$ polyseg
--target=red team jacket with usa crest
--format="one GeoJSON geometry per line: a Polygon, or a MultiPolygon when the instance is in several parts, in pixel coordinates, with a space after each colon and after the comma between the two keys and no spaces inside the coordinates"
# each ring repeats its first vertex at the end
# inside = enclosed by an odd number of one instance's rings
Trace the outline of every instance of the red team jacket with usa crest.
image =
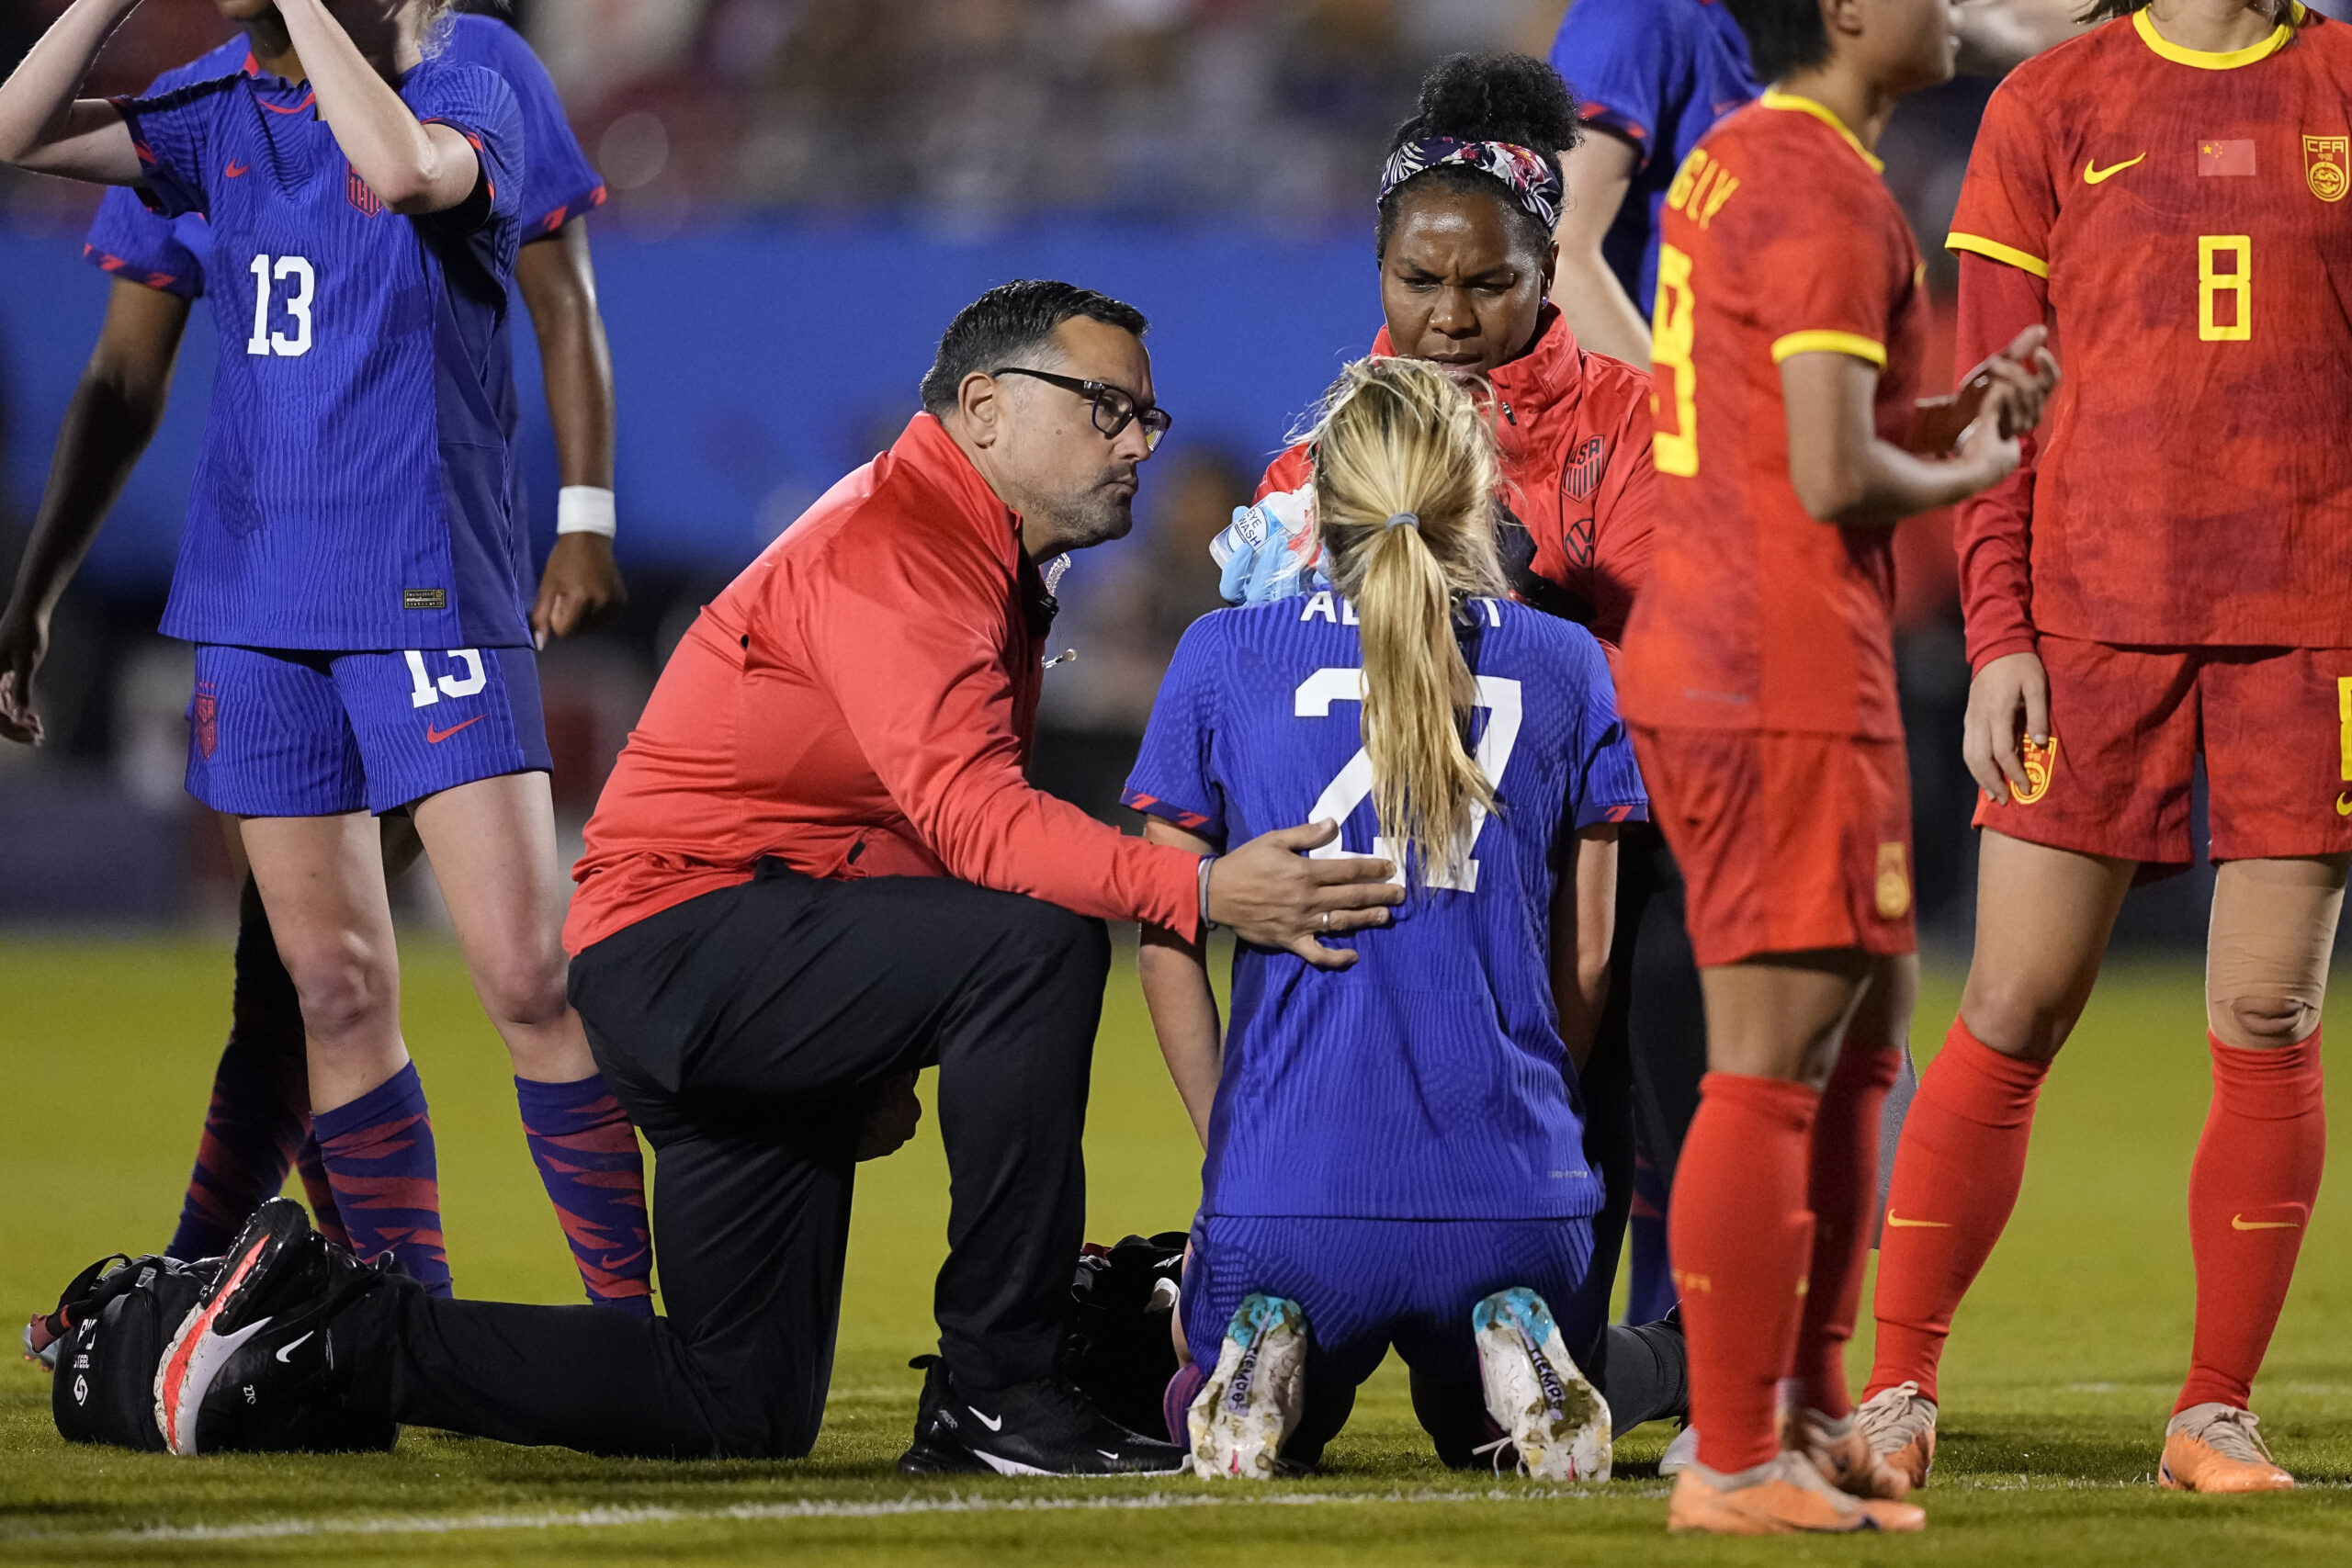
{"type": "MultiPolygon", "coordinates": [[[[1531,350],[1491,374],[1505,491],[1499,497],[1505,564],[1520,598],[1587,626],[1613,660],[1636,592],[1648,575],[1657,482],[1651,454],[1650,376],[1646,370],[1582,349],[1555,309],[1546,304],[1531,350]]],[[[1300,490],[1311,484],[1311,466],[1303,442],[1275,457],[1261,482],[1256,498],[1300,490]]],[[[1395,353],[1384,327],[1370,351],[1377,358],[1395,353]]]]}

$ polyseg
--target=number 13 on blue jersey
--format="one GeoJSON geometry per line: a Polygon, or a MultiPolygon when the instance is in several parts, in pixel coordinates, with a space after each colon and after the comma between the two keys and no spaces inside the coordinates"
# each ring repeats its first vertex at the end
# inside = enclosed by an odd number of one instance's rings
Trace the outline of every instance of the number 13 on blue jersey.
{"type": "Polygon", "coordinates": [[[252,333],[245,349],[249,355],[296,357],[309,353],[312,339],[311,309],[315,290],[315,275],[311,264],[304,257],[256,254],[248,267],[255,281],[255,300],[252,333]],[[295,330],[291,335],[273,329],[273,286],[277,283],[290,283],[283,309],[292,319],[295,330]]]}
{"type": "MultiPolygon", "coordinates": [[[[1474,750],[1474,761],[1498,792],[1521,728],[1522,683],[1511,678],[1475,676],[1475,706],[1487,711],[1488,721],[1474,750]]],[[[1374,778],[1367,750],[1360,747],[1336,778],[1325,787],[1308,815],[1307,821],[1330,820],[1342,825],[1371,795],[1374,778]]],[[[1300,718],[1328,718],[1335,703],[1363,701],[1364,675],[1360,668],[1324,668],[1312,674],[1295,690],[1294,714],[1300,718]]],[[[1470,856],[1488,814],[1474,802],[1467,840],[1448,866],[1424,866],[1426,886],[1476,892],[1478,865],[1470,856]]],[[[1316,858],[1337,858],[1368,852],[1390,860],[1398,867],[1395,880],[1403,881],[1406,860],[1404,846],[1378,835],[1368,851],[1348,848],[1343,834],[1308,854],[1316,858]]]]}

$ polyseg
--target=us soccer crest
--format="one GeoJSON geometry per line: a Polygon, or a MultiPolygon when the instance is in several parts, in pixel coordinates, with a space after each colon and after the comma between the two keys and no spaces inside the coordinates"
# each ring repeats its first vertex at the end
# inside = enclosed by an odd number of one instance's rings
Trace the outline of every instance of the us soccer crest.
{"type": "Polygon", "coordinates": [[[211,692],[199,690],[195,696],[192,710],[196,741],[202,756],[209,760],[217,748],[217,698],[211,692]]]}
{"type": "Polygon", "coordinates": [[[2312,193],[2324,201],[2332,203],[2341,200],[2352,187],[2352,136],[2315,136],[2308,134],[2302,137],[2308,184],[2312,193]]]}

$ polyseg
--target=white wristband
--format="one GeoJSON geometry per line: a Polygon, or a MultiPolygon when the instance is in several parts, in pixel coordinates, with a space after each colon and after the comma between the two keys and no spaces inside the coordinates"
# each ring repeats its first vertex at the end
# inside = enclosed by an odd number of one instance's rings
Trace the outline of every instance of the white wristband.
{"type": "Polygon", "coordinates": [[[559,491],[557,534],[593,533],[612,538],[616,533],[615,495],[612,490],[589,486],[568,486],[559,491]]]}

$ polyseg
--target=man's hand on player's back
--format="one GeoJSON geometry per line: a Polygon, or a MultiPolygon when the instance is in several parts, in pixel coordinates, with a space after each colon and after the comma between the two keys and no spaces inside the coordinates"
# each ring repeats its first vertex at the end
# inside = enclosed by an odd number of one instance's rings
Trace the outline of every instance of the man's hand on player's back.
{"type": "Polygon", "coordinates": [[[1321,969],[1344,969],[1356,962],[1355,951],[1325,947],[1317,938],[1389,923],[1388,908],[1404,902],[1404,888],[1392,880],[1396,869],[1389,860],[1369,857],[1310,858],[1304,852],[1330,842],[1338,833],[1338,824],[1328,821],[1264,833],[1216,860],[1210,869],[1207,915],[1215,923],[1232,929],[1239,939],[1258,946],[1285,949],[1321,969]]]}

